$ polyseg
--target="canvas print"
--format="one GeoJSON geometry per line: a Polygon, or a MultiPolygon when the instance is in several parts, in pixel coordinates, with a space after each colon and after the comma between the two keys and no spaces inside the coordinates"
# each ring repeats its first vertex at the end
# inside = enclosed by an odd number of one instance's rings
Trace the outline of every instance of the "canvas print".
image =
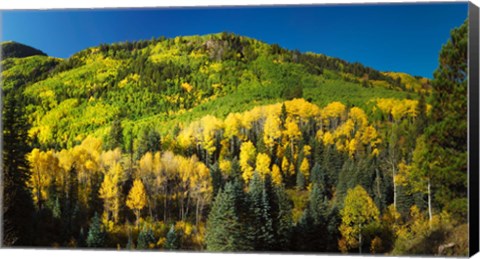
{"type": "Polygon", "coordinates": [[[2,11],[1,82],[3,96],[2,115],[2,246],[11,247],[169,251],[274,252],[286,253],[467,256],[469,252],[467,130],[468,2],[445,3],[218,7],[12,11],[2,11]]]}

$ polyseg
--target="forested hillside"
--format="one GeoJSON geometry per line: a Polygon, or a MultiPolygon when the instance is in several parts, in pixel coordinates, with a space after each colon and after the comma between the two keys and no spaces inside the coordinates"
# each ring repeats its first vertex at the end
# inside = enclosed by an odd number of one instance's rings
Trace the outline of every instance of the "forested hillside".
{"type": "Polygon", "coordinates": [[[4,209],[4,244],[10,246],[81,247],[123,249],[237,251],[281,251],[404,254],[466,255],[468,251],[467,224],[467,102],[466,67],[467,27],[467,23],[455,30],[440,54],[440,63],[433,80],[395,72],[384,72],[320,54],[298,52],[230,33],[164,38],[97,46],[83,50],[66,59],[54,58],[27,46],[11,42],[2,44],[3,133],[4,209]]]}

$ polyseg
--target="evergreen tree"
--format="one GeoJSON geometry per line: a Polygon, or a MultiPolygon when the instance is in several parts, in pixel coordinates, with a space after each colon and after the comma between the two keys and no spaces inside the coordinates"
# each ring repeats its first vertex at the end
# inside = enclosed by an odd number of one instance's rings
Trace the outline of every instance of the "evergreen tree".
{"type": "Polygon", "coordinates": [[[100,219],[97,213],[95,211],[95,214],[90,225],[89,231],[87,236],[86,243],[88,247],[97,248],[103,247],[105,242],[105,233],[102,226],[100,219]]]}
{"type": "Polygon", "coordinates": [[[60,219],[62,215],[61,207],[59,198],[57,197],[55,200],[55,201],[52,212],[53,213],[53,217],[57,219],[60,219]]]}
{"type": "Polygon", "coordinates": [[[313,184],[311,191],[310,190],[308,205],[303,214],[299,222],[297,229],[297,237],[299,241],[297,244],[297,248],[301,251],[325,251],[328,245],[329,237],[328,239],[329,233],[327,227],[328,225],[327,206],[325,197],[322,193],[322,191],[317,184],[313,184]]]}
{"type": "Polygon", "coordinates": [[[299,190],[303,190],[305,189],[306,181],[305,177],[303,173],[299,171],[298,173],[297,171],[296,178],[296,188],[299,190]]]}
{"type": "Polygon", "coordinates": [[[237,211],[235,202],[236,200],[236,194],[234,186],[232,183],[226,183],[224,190],[219,191],[216,197],[208,217],[207,222],[206,234],[205,239],[207,250],[212,251],[242,251],[253,250],[249,243],[242,225],[237,211]]]}
{"type": "Polygon", "coordinates": [[[135,243],[134,245],[133,240],[131,234],[129,234],[128,239],[127,246],[126,244],[126,249],[130,250],[134,250],[135,248],[135,243]]]}
{"type": "Polygon", "coordinates": [[[157,132],[153,129],[149,127],[143,129],[138,141],[138,144],[137,149],[135,155],[135,160],[139,160],[145,153],[150,152],[154,153],[161,150],[161,138],[158,132],[157,132]]]}
{"type": "Polygon", "coordinates": [[[180,248],[180,238],[175,229],[174,225],[171,225],[166,237],[165,249],[170,250],[176,250],[180,248]]]}
{"type": "MultiPolygon", "coordinates": [[[[151,228],[147,226],[146,222],[143,227],[138,236],[137,243],[137,249],[147,249],[149,248],[151,243],[155,243],[155,238],[153,232],[151,228]]],[[[167,241],[168,243],[168,239],[167,237],[167,241]]]]}
{"type": "Polygon", "coordinates": [[[439,59],[439,66],[434,73],[434,78],[432,82],[432,111],[428,126],[425,131],[428,151],[424,153],[427,157],[422,161],[428,161],[430,170],[431,180],[429,187],[435,202],[461,220],[466,222],[467,216],[467,131],[468,127],[467,120],[468,107],[467,103],[468,77],[468,18],[460,27],[452,30],[450,40],[441,48],[439,59]]]}
{"type": "Polygon", "coordinates": [[[123,149],[123,129],[121,124],[121,120],[117,118],[113,122],[109,133],[105,142],[105,149],[108,150],[112,150],[116,148],[120,148],[123,149]]]}
{"type": "Polygon", "coordinates": [[[273,220],[273,227],[275,231],[275,251],[286,251],[290,250],[291,246],[291,241],[293,228],[292,207],[292,203],[287,194],[283,186],[275,187],[275,193],[278,207],[277,209],[278,211],[276,216],[273,220]]]}
{"type": "Polygon", "coordinates": [[[251,229],[250,233],[252,242],[256,251],[271,251],[274,247],[274,234],[272,216],[272,209],[269,203],[269,199],[265,185],[256,171],[249,185],[249,191],[248,195],[249,199],[251,220],[249,225],[251,229]]]}
{"type": "Polygon", "coordinates": [[[415,129],[416,127],[416,136],[422,135],[424,131],[427,123],[427,113],[426,115],[427,109],[425,95],[420,93],[420,97],[417,105],[416,110],[417,115],[415,129]]]}
{"type": "Polygon", "coordinates": [[[213,196],[215,197],[219,191],[223,186],[223,182],[222,173],[218,165],[218,162],[215,162],[210,168],[210,172],[212,181],[213,191],[213,196]]]}
{"type": "Polygon", "coordinates": [[[23,98],[21,94],[21,89],[16,89],[6,94],[2,111],[3,137],[2,163],[3,183],[3,201],[2,208],[3,238],[2,242],[4,246],[27,246],[32,244],[32,234],[34,209],[30,191],[25,184],[28,180],[30,176],[28,164],[26,160],[26,156],[30,149],[27,143],[29,126],[25,117],[24,104],[23,98]]]}

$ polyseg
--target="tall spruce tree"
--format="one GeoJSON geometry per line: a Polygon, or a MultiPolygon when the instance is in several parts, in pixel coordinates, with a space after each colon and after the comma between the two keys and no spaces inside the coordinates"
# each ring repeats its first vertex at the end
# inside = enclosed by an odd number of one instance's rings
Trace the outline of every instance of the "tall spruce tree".
{"type": "Polygon", "coordinates": [[[33,203],[29,189],[25,186],[30,176],[28,163],[26,160],[26,155],[30,150],[28,143],[28,130],[29,126],[26,119],[24,110],[25,104],[23,98],[22,91],[17,89],[6,94],[4,100],[2,113],[3,135],[2,167],[3,177],[2,189],[3,197],[2,212],[3,234],[2,241],[4,246],[26,246],[32,244],[32,226],[34,211],[33,203]]]}
{"type": "Polygon", "coordinates": [[[274,234],[272,216],[272,208],[270,202],[269,196],[265,187],[265,184],[260,177],[257,172],[255,172],[249,186],[248,196],[250,208],[250,220],[249,225],[251,229],[250,233],[251,240],[256,251],[269,251],[273,250],[275,241],[274,238],[274,234]]]}
{"type": "Polygon", "coordinates": [[[102,226],[98,213],[95,212],[94,216],[92,219],[88,233],[88,235],[86,241],[87,246],[93,248],[100,248],[104,246],[105,242],[105,233],[102,227],[102,226]]]}
{"type": "Polygon", "coordinates": [[[181,239],[179,235],[177,233],[173,224],[172,224],[167,234],[166,238],[165,249],[170,250],[176,250],[180,248],[180,243],[181,239]]]}
{"type": "Polygon", "coordinates": [[[105,149],[108,150],[112,150],[116,148],[120,148],[123,149],[123,129],[121,124],[121,120],[117,118],[112,123],[110,131],[105,142],[105,149]]]}
{"type": "Polygon", "coordinates": [[[431,180],[427,185],[428,191],[432,193],[436,203],[463,221],[467,221],[467,126],[467,117],[468,107],[467,103],[468,55],[468,18],[461,26],[451,31],[450,40],[441,48],[439,59],[439,66],[434,73],[434,78],[432,82],[432,106],[429,124],[425,131],[428,152],[424,152],[428,157],[423,161],[430,161],[431,180]]]}
{"type": "Polygon", "coordinates": [[[151,243],[155,243],[155,238],[152,229],[146,224],[144,224],[144,225],[138,236],[137,243],[137,249],[147,249],[149,248],[151,243]]]}
{"type": "Polygon", "coordinates": [[[229,182],[225,186],[223,190],[219,191],[216,197],[208,217],[207,222],[206,235],[205,240],[208,251],[244,251],[253,250],[249,243],[239,217],[235,202],[237,200],[235,188],[233,184],[229,182]]]}

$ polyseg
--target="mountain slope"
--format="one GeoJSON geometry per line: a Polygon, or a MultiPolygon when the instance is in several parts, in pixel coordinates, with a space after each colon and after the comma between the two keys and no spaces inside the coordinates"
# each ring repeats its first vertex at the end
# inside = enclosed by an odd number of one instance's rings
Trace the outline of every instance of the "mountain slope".
{"type": "Polygon", "coordinates": [[[37,55],[46,56],[46,54],[39,50],[29,46],[17,42],[11,41],[7,41],[9,42],[2,42],[1,47],[0,45],[1,51],[1,56],[3,59],[12,58],[21,58],[33,56],[37,55]]]}
{"type": "Polygon", "coordinates": [[[369,107],[375,98],[416,98],[415,91],[407,89],[397,77],[368,68],[358,63],[352,63],[318,54],[286,50],[276,45],[271,45],[249,38],[226,33],[201,36],[177,37],[173,39],[160,38],[147,41],[129,42],[88,48],[65,60],[36,56],[22,59],[8,58],[3,61],[5,85],[10,87],[15,70],[48,72],[45,76],[25,81],[25,93],[29,101],[28,109],[32,126],[30,134],[42,147],[70,147],[78,143],[88,134],[104,136],[115,118],[120,118],[124,128],[135,136],[145,127],[152,127],[165,134],[173,129],[208,114],[224,118],[228,113],[245,111],[257,105],[268,104],[301,97],[322,106],[334,101],[339,101],[350,106],[369,107]],[[24,69],[31,62],[36,64],[35,69],[24,69]]]}

